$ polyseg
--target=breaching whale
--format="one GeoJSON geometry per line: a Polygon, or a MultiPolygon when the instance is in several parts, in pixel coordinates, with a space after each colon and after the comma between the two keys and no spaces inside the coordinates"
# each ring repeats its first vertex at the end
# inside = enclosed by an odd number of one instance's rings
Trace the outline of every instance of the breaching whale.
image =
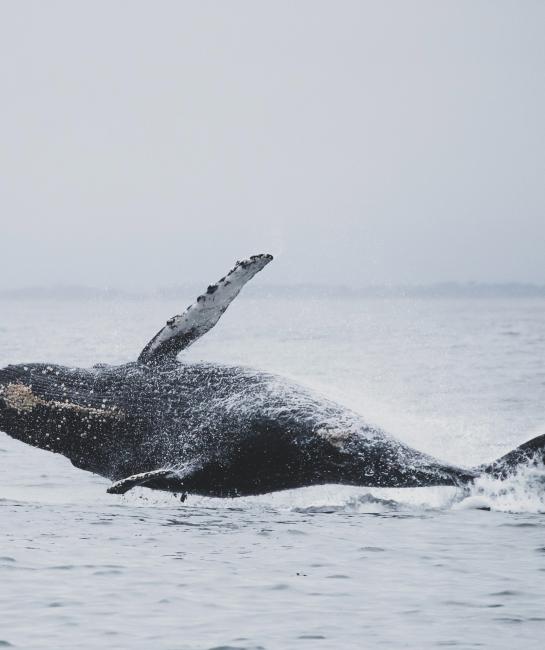
{"type": "Polygon", "coordinates": [[[138,485],[160,490],[223,497],[254,495],[292,488],[331,483],[373,487],[414,487],[438,485],[467,485],[483,473],[504,479],[523,463],[544,461],[545,435],[535,438],[494,462],[474,468],[457,467],[420,452],[367,423],[357,413],[273,375],[245,368],[205,363],[189,364],[177,361],[177,355],[213,327],[247,281],[271,261],[272,255],[257,255],[238,263],[229,273],[207,289],[183,314],[172,317],[146,346],[136,362],[116,367],[102,366],[84,369],[41,363],[10,365],[0,370],[0,430],[25,443],[66,456],[77,467],[113,480],[109,493],[123,493],[138,485]]]}

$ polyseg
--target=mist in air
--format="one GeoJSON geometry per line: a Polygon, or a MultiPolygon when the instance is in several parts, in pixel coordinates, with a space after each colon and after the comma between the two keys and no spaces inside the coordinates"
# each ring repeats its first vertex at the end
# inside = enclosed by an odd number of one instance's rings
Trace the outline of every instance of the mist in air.
{"type": "Polygon", "coordinates": [[[336,285],[422,284],[452,281],[544,283],[545,178],[544,4],[502,2],[258,2],[43,2],[3,3],[0,12],[0,64],[2,103],[0,123],[0,186],[2,225],[0,244],[0,289],[64,284],[134,289],[213,281],[238,258],[266,250],[278,258],[262,278],[263,283],[336,285]]]}

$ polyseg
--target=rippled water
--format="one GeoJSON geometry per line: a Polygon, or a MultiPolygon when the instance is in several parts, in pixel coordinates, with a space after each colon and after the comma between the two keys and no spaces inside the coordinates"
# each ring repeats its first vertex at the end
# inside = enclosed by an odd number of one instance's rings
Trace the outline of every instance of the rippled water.
{"type": "MultiPolygon", "coordinates": [[[[105,480],[73,468],[66,459],[21,444],[0,433],[0,647],[111,649],[308,648],[542,648],[545,636],[545,492],[542,473],[527,471],[508,483],[481,480],[469,496],[456,489],[374,490],[329,486],[226,501],[191,497],[182,505],[171,496],[140,489],[121,497],[107,495],[105,480]]],[[[450,461],[470,465],[489,460],[545,430],[545,301],[539,300],[251,300],[240,297],[213,332],[187,352],[185,358],[241,363],[284,374],[339,400],[416,447],[450,461]]],[[[0,363],[43,360],[78,365],[132,360],[162,322],[187,301],[107,302],[0,302],[0,363]]]]}

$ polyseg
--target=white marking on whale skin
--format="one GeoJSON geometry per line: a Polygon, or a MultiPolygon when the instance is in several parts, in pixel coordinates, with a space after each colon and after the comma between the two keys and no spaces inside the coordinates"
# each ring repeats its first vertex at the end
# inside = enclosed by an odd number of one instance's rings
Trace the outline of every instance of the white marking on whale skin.
{"type": "Polygon", "coordinates": [[[342,450],[345,448],[346,444],[353,436],[353,432],[345,429],[341,430],[336,427],[330,426],[326,426],[318,428],[315,433],[320,437],[339,449],[342,450]]]}
{"type": "Polygon", "coordinates": [[[213,327],[245,284],[250,280],[274,258],[270,254],[254,255],[248,260],[238,261],[233,269],[215,284],[209,286],[206,293],[199,296],[196,302],[191,305],[180,315],[176,315],[168,320],[165,327],[150,341],[140,356],[139,360],[144,363],[151,361],[156,357],[167,356],[175,357],[179,351],[187,347],[213,327]],[[174,342],[178,338],[178,345],[174,342]]]}
{"type": "Polygon", "coordinates": [[[124,413],[116,407],[98,409],[89,407],[85,407],[68,402],[62,402],[55,400],[46,400],[35,395],[32,391],[31,387],[23,384],[15,383],[10,383],[5,386],[0,387],[0,396],[9,408],[15,409],[19,413],[26,412],[28,413],[38,406],[44,406],[62,411],[76,412],[88,416],[100,417],[109,416],[119,419],[124,419],[124,413]]]}
{"type": "Polygon", "coordinates": [[[0,387],[0,395],[8,407],[16,410],[19,412],[30,412],[43,401],[33,394],[31,388],[22,384],[11,383],[4,386],[0,387]]]}

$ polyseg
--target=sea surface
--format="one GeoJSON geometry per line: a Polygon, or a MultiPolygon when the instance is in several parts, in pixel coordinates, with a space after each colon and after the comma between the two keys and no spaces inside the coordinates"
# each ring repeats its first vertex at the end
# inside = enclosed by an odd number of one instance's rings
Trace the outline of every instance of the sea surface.
{"type": "MultiPolygon", "coordinates": [[[[226,649],[309,650],[365,648],[545,648],[545,470],[526,470],[507,482],[480,479],[470,493],[456,488],[389,490],[323,486],[230,501],[190,496],[183,504],[170,495],[139,488],[123,496],[107,495],[108,480],[73,468],[65,458],[23,445],[0,432],[0,647],[33,649],[192,650],[226,649]]],[[[240,296],[213,331],[183,354],[183,359],[242,364],[277,373],[311,387],[363,414],[370,421],[419,449],[449,461],[470,466],[495,458],[545,430],[545,300],[541,298],[367,298],[251,298],[240,296]]],[[[80,366],[131,361],[168,317],[181,311],[193,296],[176,300],[0,300],[0,364],[47,361],[80,366]]]]}

